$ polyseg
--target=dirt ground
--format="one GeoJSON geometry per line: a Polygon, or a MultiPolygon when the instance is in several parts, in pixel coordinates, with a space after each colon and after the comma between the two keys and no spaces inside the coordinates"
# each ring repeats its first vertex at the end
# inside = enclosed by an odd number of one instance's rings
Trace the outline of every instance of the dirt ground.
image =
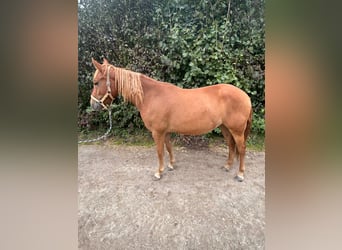
{"type": "MultiPolygon", "coordinates": [[[[116,146],[104,143],[100,145],[82,145],[78,146],[79,190],[79,249],[265,249],[265,152],[246,151],[246,169],[244,182],[239,182],[234,179],[238,166],[236,161],[232,170],[228,172],[222,168],[226,162],[227,156],[227,147],[216,146],[199,149],[194,149],[183,147],[174,147],[176,162],[174,171],[165,171],[160,181],[153,181],[152,177],[157,168],[157,158],[155,148],[143,146],[116,146]]],[[[164,156],[168,163],[168,154],[164,156]]]]}

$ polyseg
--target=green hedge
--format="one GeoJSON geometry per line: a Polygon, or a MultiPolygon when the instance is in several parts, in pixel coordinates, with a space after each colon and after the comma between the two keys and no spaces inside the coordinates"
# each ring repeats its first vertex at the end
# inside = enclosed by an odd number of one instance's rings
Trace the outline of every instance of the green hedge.
{"type": "MultiPolygon", "coordinates": [[[[78,99],[79,109],[79,126],[81,130],[94,129],[101,127],[106,121],[102,115],[90,115],[87,111],[94,69],[91,63],[91,56],[100,61],[105,57],[114,65],[145,74],[156,79],[172,83],[184,88],[195,88],[220,83],[230,83],[246,91],[251,98],[254,111],[253,132],[264,133],[264,69],[265,38],[264,27],[264,0],[242,1],[192,1],[176,0],[170,1],[129,0],[123,1],[111,0],[94,1],[84,0],[79,2],[79,95],[78,99]]],[[[130,105],[119,101],[114,102],[113,123],[116,129],[128,129],[142,128],[143,124],[136,109],[130,105]]]]}

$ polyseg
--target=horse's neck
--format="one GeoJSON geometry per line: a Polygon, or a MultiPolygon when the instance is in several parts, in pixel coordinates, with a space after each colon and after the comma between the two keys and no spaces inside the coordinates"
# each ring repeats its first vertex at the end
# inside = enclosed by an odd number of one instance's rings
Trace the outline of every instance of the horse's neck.
{"type": "Polygon", "coordinates": [[[172,84],[164,82],[161,82],[144,75],[141,75],[141,83],[144,95],[143,100],[143,102],[137,105],[135,105],[138,109],[140,112],[142,108],[143,109],[148,108],[147,106],[151,104],[151,99],[159,98],[163,98],[163,93],[166,91],[173,91],[173,92],[177,91],[178,87],[172,84]]]}
{"type": "Polygon", "coordinates": [[[144,94],[144,101],[140,104],[135,106],[140,110],[143,108],[145,108],[145,104],[149,103],[148,102],[148,99],[153,97],[154,96],[158,96],[158,93],[160,93],[160,88],[162,88],[162,84],[159,82],[147,76],[143,75],[141,75],[141,83],[144,94]]]}

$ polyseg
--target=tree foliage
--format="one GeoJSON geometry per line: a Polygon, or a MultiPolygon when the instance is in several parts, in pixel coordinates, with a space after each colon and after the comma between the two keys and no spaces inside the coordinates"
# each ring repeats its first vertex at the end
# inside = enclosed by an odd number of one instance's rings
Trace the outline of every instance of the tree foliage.
{"type": "MultiPolygon", "coordinates": [[[[264,0],[218,0],[214,1],[204,0],[160,0],[156,1],[146,0],[101,0],[97,1],[81,0],[78,7],[79,21],[79,112],[81,117],[89,105],[89,97],[92,86],[92,77],[94,69],[91,63],[91,56],[100,61],[105,57],[116,66],[122,67],[145,74],[153,78],[172,83],[184,88],[195,88],[220,83],[230,83],[246,91],[251,98],[254,111],[254,117],[253,128],[255,132],[264,132],[264,37],[264,0]]],[[[132,106],[116,101],[113,119],[114,126],[125,129],[129,127],[142,127],[138,112],[132,106]]]]}

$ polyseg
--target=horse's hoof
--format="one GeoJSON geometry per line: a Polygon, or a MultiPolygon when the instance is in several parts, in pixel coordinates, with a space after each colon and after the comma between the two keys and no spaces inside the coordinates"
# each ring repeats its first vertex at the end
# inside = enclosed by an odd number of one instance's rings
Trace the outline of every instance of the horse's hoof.
{"type": "Polygon", "coordinates": [[[170,162],[167,166],[169,171],[173,171],[174,169],[174,168],[170,162]]]}
{"type": "Polygon", "coordinates": [[[159,173],[155,173],[154,177],[153,175],[153,180],[156,181],[161,179],[161,175],[159,173]]]}
{"type": "Polygon", "coordinates": [[[230,170],[230,166],[229,165],[225,165],[224,168],[228,173],[230,170]]]}
{"type": "Polygon", "coordinates": [[[244,177],[239,175],[235,175],[237,176],[235,178],[240,182],[242,182],[244,179],[244,177]]]}

